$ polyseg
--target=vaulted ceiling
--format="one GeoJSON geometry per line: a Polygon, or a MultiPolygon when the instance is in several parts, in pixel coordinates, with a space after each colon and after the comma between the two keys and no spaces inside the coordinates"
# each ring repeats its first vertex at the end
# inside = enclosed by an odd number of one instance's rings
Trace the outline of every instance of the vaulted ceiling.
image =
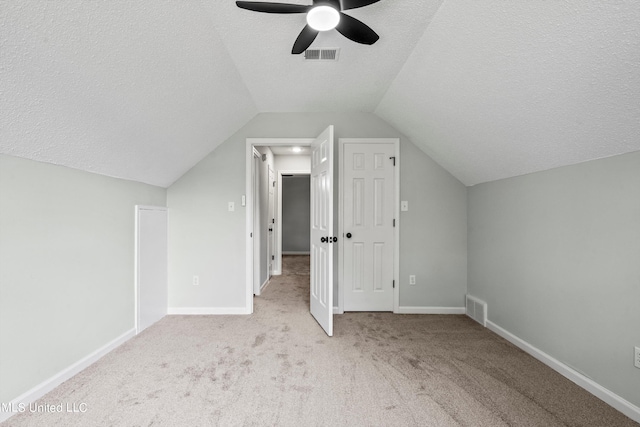
{"type": "MultiPolygon", "coordinates": [[[[350,111],[373,112],[391,124],[466,185],[474,184],[633,151],[640,149],[640,3],[636,0],[535,0],[523,2],[487,0],[385,0],[347,13],[371,26],[381,37],[374,46],[357,45],[334,31],[320,34],[311,47],[340,47],[339,61],[314,63],[290,54],[292,44],[305,23],[304,15],[262,14],[239,9],[232,0],[173,1],[73,1],[9,0],[0,2],[0,152],[167,187],[259,112],[299,112],[350,111]]],[[[309,4],[310,0],[291,0],[290,3],[309,4]]]]}

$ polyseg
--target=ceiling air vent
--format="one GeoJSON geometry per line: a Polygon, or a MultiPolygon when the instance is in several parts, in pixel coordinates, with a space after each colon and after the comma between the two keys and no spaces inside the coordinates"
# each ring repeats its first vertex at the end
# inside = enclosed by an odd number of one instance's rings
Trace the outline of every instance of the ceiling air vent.
{"type": "Polygon", "coordinates": [[[305,52],[305,60],[326,61],[337,61],[339,54],[339,48],[322,48],[318,49],[307,49],[305,52]]]}

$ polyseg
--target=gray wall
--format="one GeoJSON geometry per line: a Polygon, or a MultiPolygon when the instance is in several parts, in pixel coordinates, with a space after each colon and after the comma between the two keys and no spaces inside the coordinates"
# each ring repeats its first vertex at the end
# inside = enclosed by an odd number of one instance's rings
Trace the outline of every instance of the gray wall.
{"type": "Polygon", "coordinates": [[[403,137],[400,150],[401,178],[401,200],[409,201],[409,210],[401,213],[400,248],[400,306],[447,307],[463,307],[467,283],[467,189],[455,178],[443,169],[421,150],[403,137]],[[409,277],[416,274],[416,285],[409,285],[409,277]]]}
{"type": "Polygon", "coordinates": [[[171,307],[245,307],[245,209],[227,212],[227,201],[235,201],[239,207],[241,195],[245,193],[245,150],[247,137],[276,137],[293,138],[318,136],[329,124],[335,125],[336,145],[338,138],[359,137],[396,137],[401,139],[401,198],[410,202],[411,211],[401,214],[402,225],[400,247],[401,263],[400,303],[404,306],[426,307],[441,306],[463,307],[466,288],[466,188],[395,129],[373,114],[365,113],[264,113],[257,116],[205,158],[168,189],[168,204],[171,209],[169,225],[169,279],[170,283],[169,302],[171,307]],[[418,284],[410,287],[407,282],[409,273],[418,275],[418,284]],[[200,286],[193,286],[190,279],[195,273],[200,275],[200,286]]]}
{"type": "Polygon", "coordinates": [[[488,302],[488,319],[636,405],[640,407],[640,370],[633,367],[633,347],[640,343],[640,152],[629,154],[475,186],[469,189],[469,293],[488,302]]]}
{"type": "Polygon", "coordinates": [[[7,403],[125,333],[134,328],[134,205],[139,204],[165,206],[165,189],[0,154],[0,344],[0,402],[7,403]]]}
{"type": "Polygon", "coordinates": [[[282,177],[282,252],[310,252],[310,176],[305,176],[282,177]]]}

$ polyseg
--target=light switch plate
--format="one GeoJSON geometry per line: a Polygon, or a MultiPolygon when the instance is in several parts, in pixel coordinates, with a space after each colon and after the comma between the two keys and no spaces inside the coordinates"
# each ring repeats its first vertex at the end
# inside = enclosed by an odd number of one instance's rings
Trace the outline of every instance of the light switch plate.
{"type": "Polygon", "coordinates": [[[228,205],[228,211],[233,212],[235,210],[235,206],[234,202],[229,202],[228,205]]]}
{"type": "Polygon", "coordinates": [[[408,205],[408,201],[401,201],[401,211],[408,211],[409,209],[408,205]]]}
{"type": "Polygon", "coordinates": [[[636,368],[640,368],[640,347],[636,346],[635,348],[634,346],[634,365],[636,368]]]}

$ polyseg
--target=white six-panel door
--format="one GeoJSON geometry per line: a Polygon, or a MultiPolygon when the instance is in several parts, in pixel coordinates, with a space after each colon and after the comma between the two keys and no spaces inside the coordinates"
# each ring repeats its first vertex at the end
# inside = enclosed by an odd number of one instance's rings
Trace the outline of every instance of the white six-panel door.
{"type": "Polygon", "coordinates": [[[395,243],[394,224],[395,202],[395,145],[391,143],[344,143],[342,152],[343,224],[343,307],[345,311],[394,311],[394,259],[395,243]]]}
{"type": "Polygon", "coordinates": [[[330,126],[315,139],[311,146],[311,236],[310,309],[311,313],[328,335],[333,336],[333,248],[335,244],[333,238],[333,126],[330,126]]]}

